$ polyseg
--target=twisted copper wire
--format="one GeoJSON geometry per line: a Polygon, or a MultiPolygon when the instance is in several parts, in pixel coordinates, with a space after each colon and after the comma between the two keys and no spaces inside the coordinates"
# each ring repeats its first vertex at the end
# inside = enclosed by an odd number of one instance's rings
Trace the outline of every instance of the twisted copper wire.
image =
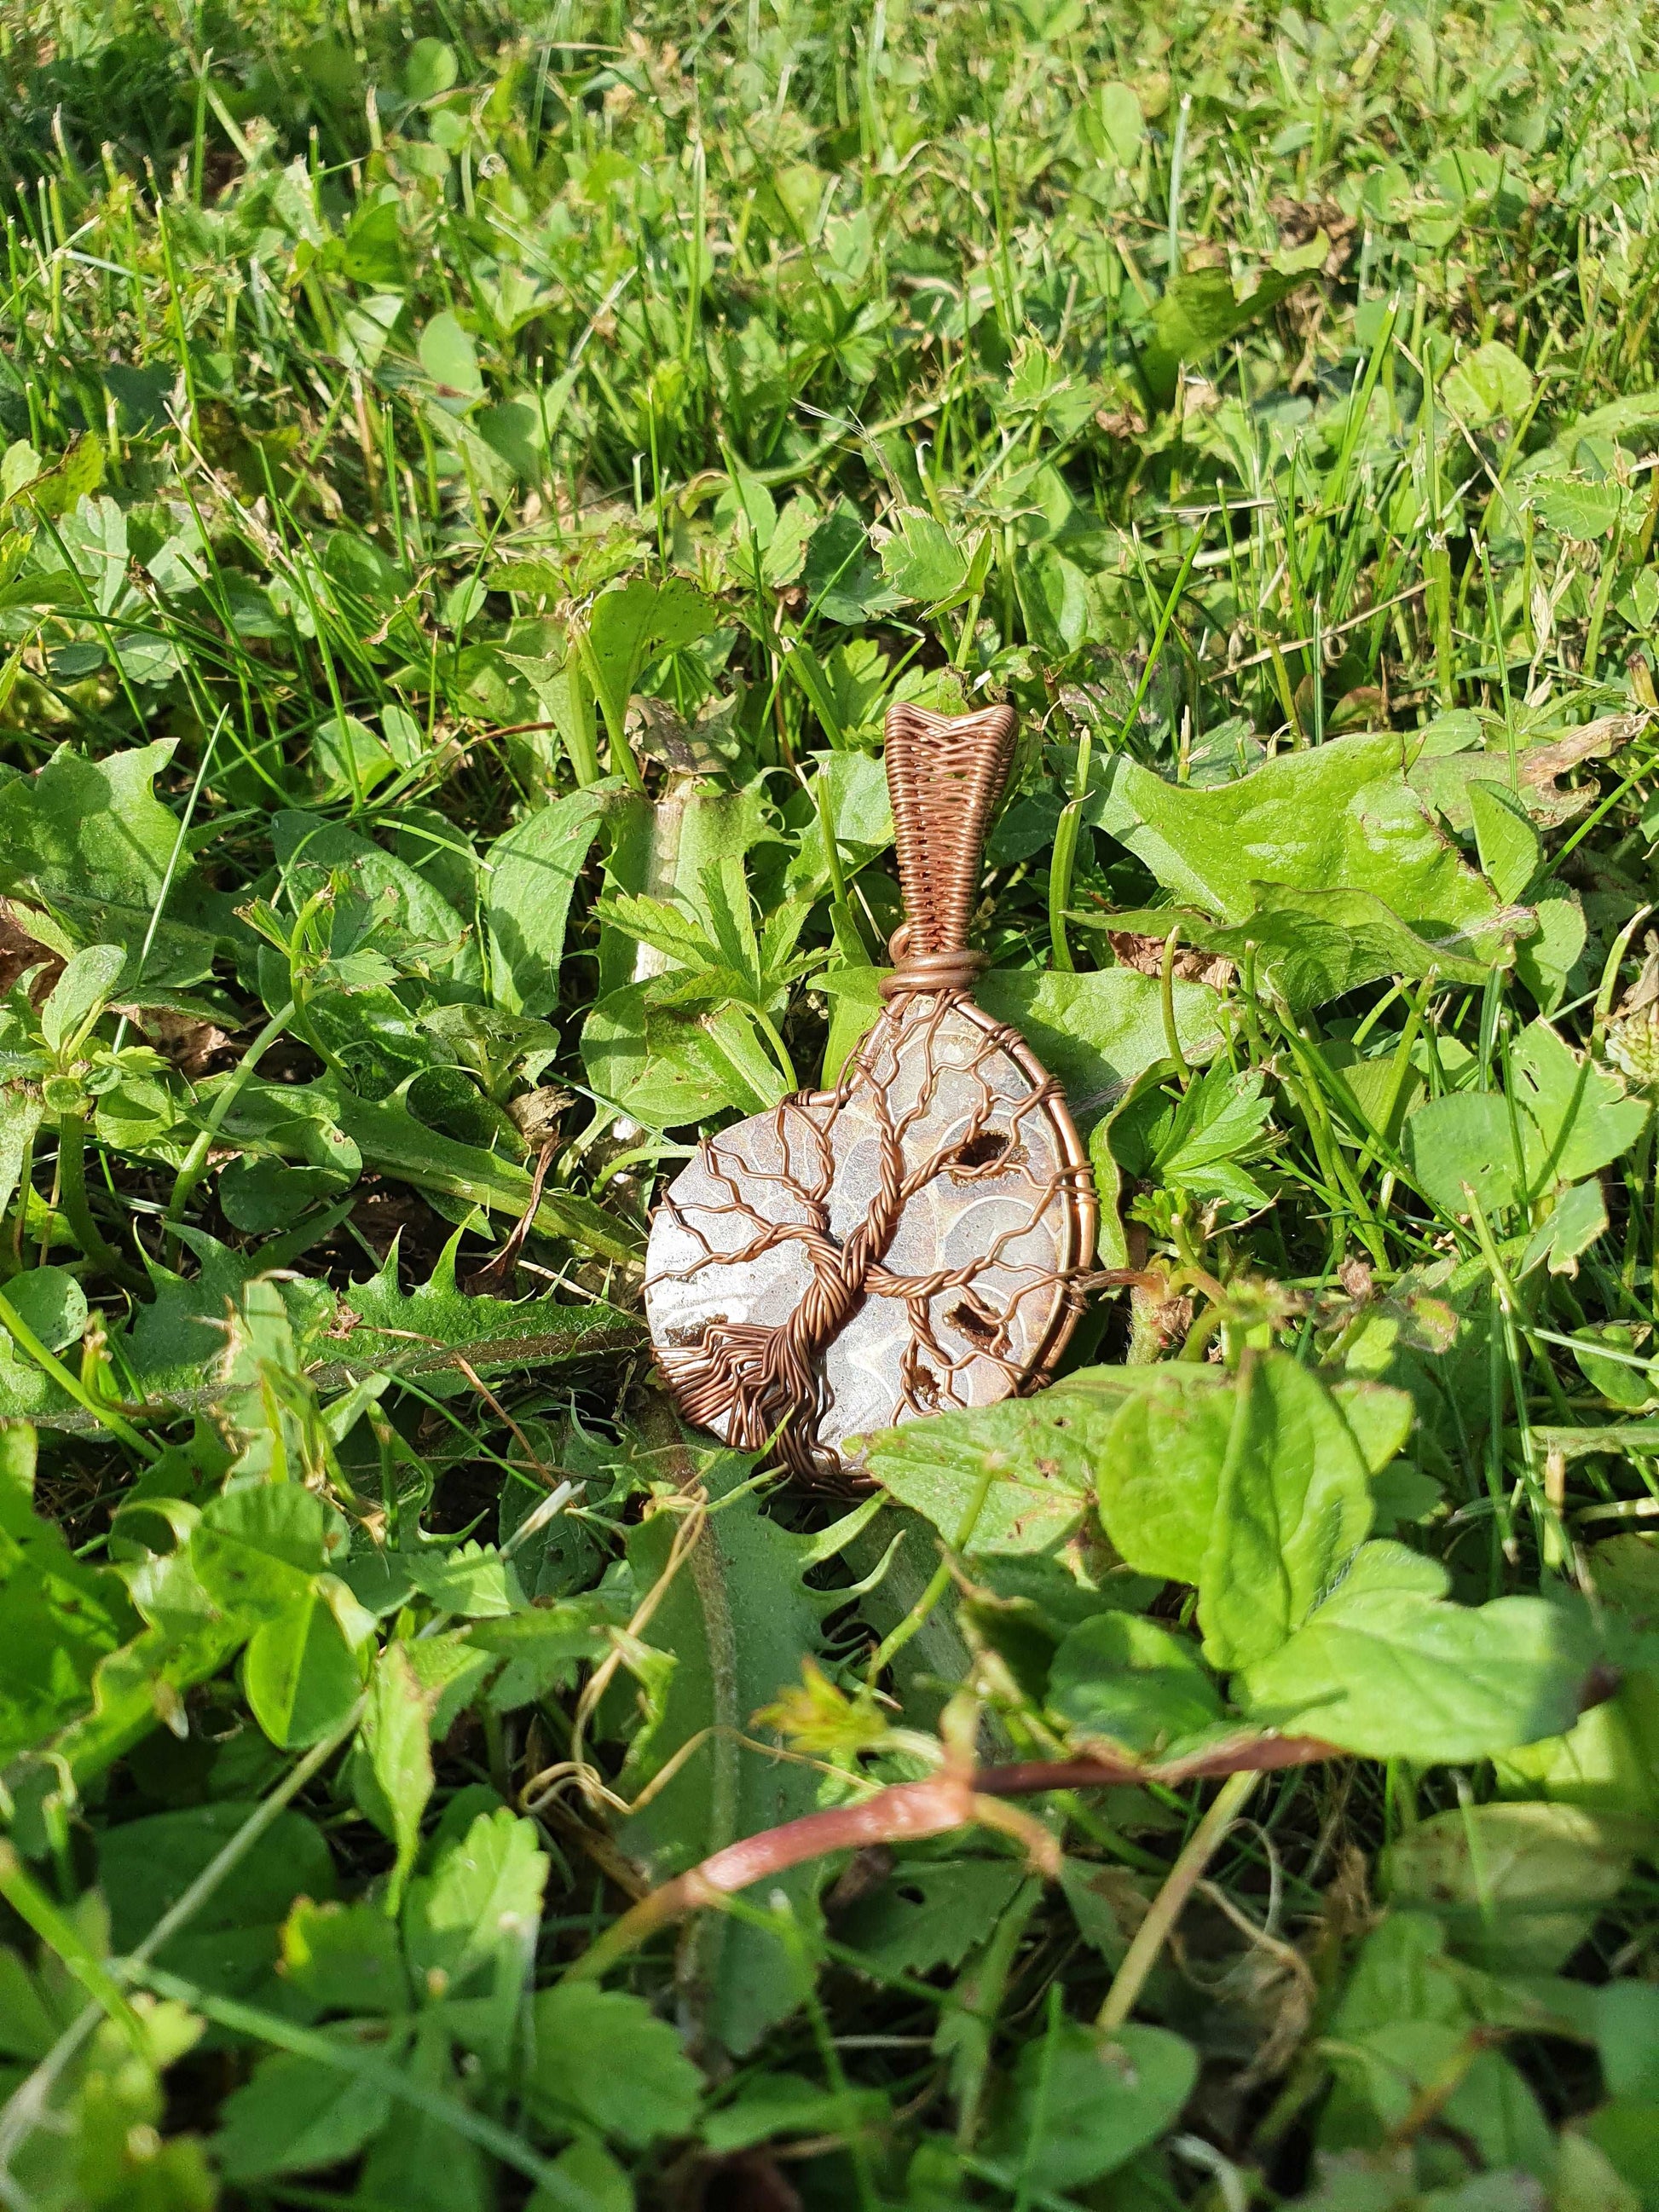
{"type": "Polygon", "coordinates": [[[966,938],[977,894],[985,834],[1012,760],[1015,725],[1013,708],[1001,704],[956,718],[902,702],[891,706],[886,718],[886,769],[895,827],[895,848],[908,921],[892,941],[896,969],[879,988],[889,1000],[913,992],[966,993],[986,963],[982,955],[967,949],[966,938]]]}

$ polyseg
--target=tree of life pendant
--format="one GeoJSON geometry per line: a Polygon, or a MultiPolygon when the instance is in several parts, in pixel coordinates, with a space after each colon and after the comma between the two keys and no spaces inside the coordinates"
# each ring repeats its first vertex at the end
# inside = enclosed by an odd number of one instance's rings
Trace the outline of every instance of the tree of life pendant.
{"type": "Polygon", "coordinates": [[[775,1438],[778,1460],[807,1480],[855,1479],[862,1470],[861,1440],[902,1420],[1030,1392],[1050,1375],[1078,1316],[1080,1279],[1092,1262],[1097,1207],[1088,1161],[1059,1088],[1018,1034],[984,1014],[971,996],[984,957],[967,947],[986,828],[1012,757],[1015,716],[1004,706],[955,719],[899,704],[886,717],[886,763],[906,922],[891,940],[896,968],[881,985],[884,1010],[830,1091],[798,1093],[708,1139],[668,1188],[653,1217],[647,1260],[646,1309],[658,1361],[683,1415],[737,1448],[757,1451],[775,1438]]]}

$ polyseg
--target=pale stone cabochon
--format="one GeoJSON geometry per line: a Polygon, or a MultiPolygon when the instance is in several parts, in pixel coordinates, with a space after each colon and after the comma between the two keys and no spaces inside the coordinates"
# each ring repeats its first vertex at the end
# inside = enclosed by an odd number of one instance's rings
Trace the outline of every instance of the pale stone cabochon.
{"type": "Polygon", "coordinates": [[[984,1261],[971,1286],[975,1301],[1003,1323],[996,1337],[955,1287],[934,1294],[927,1304],[935,1348],[919,1342],[902,1299],[868,1293],[821,1357],[817,1441],[848,1469],[860,1462],[847,1441],[947,1407],[986,1406],[1010,1395],[1055,1350],[1073,1319],[1066,1275],[1087,1260],[1088,1235],[1066,1178],[1080,1156],[1064,1111],[1035,1097],[1042,1073],[1026,1049],[969,1003],[914,999],[885,1016],[863,1048],[864,1068],[839,1106],[834,1093],[805,1094],[712,1139],[672,1183],[649,1237],[645,1297],[652,1337],[660,1351],[691,1345],[711,1322],[782,1325],[811,1282],[811,1263],[799,1242],[772,1243],[750,1258],[726,1260],[757,1239],[757,1223],[808,1224],[814,1212],[803,1193],[821,1187],[830,1168],[829,1231],[838,1244],[868,1212],[879,1182],[881,1145],[873,1096],[884,1096],[909,1173],[966,1136],[975,1109],[990,1103],[975,1152],[991,1155],[982,1166],[944,1168],[911,1197],[881,1262],[891,1274],[915,1276],[984,1261]]]}

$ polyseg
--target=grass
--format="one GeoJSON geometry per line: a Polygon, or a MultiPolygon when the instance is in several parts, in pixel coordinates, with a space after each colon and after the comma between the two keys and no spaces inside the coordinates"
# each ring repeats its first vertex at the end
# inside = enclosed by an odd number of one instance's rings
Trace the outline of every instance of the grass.
{"type": "Polygon", "coordinates": [[[4,1024],[0,1725],[9,1809],[0,2197],[45,2206],[1152,2207],[1643,2206],[1654,2199],[1654,1618],[1655,912],[1659,52],[1638,10],[1016,5],[335,5],[80,8],[0,13],[13,96],[0,123],[0,811],[4,1024]],[[1006,698],[1022,732],[977,925],[993,978],[1091,1133],[1115,1273],[1082,1321],[1060,1386],[1095,1426],[1044,1492],[1026,1442],[967,1427],[975,1479],[890,1437],[876,1504],[803,1495],[676,1431],[644,1357],[638,1263],[653,1195],[699,1137],[839,1066],[900,913],[879,771],[881,714],[895,696],[952,711],[1006,698]],[[1309,1708],[1255,1626],[1305,1571],[1297,1634],[1369,1530],[1443,1571],[1474,1628],[1435,1714],[1358,1668],[1309,1708]],[[1213,1705],[1364,1753],[1214,1784],[1170,1765],[1083,1663],[1127,1619],[1109,1680],[1188,1667],[1213,1705]],[[1146,1537],[1138,1469],[1184,1499],[1212,1384],[1240,1437],[1270,1391],[1272,1534],[1251,1565],[1231,1507],[1182,1572],[1146,1537]],[[715,1852],[818,1809],[838,1840],[668,1936],[665,1885],[715,1852]],[[1285,1497],[1303,1421],[1313,1481],[1367,1500],[1324,1582],[1285,1497]],[[995,1776],[1109,1740],[1126,1773],[1035,1795],[995,1776]],[[1022,1478],[1049,1501],[1031,1544],[985,1534],[1022,1478]],[[1601,1700],[1575,1729],[1551,1666],[1569,1645],[1601,1700]],[[902,1844],[875,1787],[918,1790],[932,1838],[902,1844]],[[959,1814],[949,1751],[994,1771],[959,1814]]]}

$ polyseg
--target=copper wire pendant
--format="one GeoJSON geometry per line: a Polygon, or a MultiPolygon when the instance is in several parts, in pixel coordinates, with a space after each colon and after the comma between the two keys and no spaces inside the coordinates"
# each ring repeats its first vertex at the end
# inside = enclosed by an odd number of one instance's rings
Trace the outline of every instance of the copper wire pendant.
{"type": "Polygon", "coordinates": [[[861,1471],[860,1439],[902,1420],[952,1407],[982,1406],[1039,1388],[1052,1371],[1078,1316],[1079,1281],[1092,1262],[1098,1210],[1089,1164],[1060,1089],[1019,1036],[975,1006],[971,986],[987,962],[966,945],[989,817],[1011,762],[1016,717],[1006,705],[955,718],[898,704],[886,716],[886,766],[907,920],[890,941],[895,969],[880,985],[886,1007],[830,1091],[799,1093],[708,1139],[668,1188],[653,1219],[645,1287],[647,1316],[662,1371],[684,1418],[741,1449],[758,1450],[775,1436],[778,1459],[801,1478],[831,1481],[861,1471]]]}

